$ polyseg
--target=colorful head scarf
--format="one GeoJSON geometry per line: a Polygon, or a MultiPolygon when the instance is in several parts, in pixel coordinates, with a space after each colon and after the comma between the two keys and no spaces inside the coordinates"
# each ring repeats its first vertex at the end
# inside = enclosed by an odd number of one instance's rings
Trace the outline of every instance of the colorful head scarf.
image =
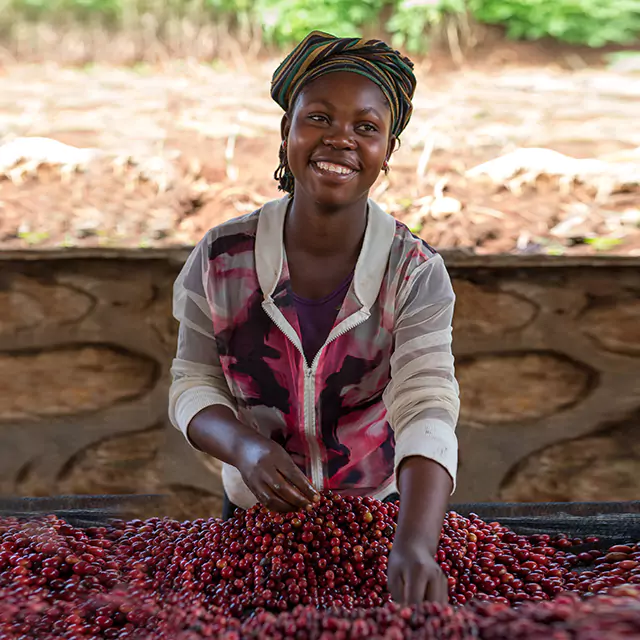
{"type": "Polygon", "coordinates": [[[393,136],[398,136],[405,128],[409,121],[412,111],[412,100],[416,85],[412,61],[379,40],[368,40],[356,38],[340,38],[315,30],[296,46],[275,71],[272,79],[271,96],[286,112],[293,103],[303,86],[314,79],[331,72],[345,71],[357,73],[369,79],[379,86],[389,103],[391,110],[393,136]]]}

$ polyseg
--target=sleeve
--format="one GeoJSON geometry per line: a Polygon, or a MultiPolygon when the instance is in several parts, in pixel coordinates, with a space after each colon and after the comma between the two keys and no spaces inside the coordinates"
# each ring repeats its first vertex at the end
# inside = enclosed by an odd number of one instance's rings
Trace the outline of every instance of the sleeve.
{"type": "Polygon", "coordinates": [[[449,276],[441,256],[436,255],[416,268],[402,287],[398,296],[395,326],[395,346],[391,361],[391,381],[383,396],[396,440],[395,465],[396,469],[405,457],[420,456],[434,460],[443,466],[451,476],[455,489],[458,458],[458,444],[455,430],[459,414],[459,390],[454,371],[454,359],[451,351],[452,325],[455,297],[449,276]]]}
{"type": "Polygon", "coordinates": [[[208,234],[193,250],[175,282],[173,294],[173,315],[179,323],[177,352],[171,368],[172,382],[169,393],[169,417],[172,424],[183,432],[188,441],[187,429],[194,416],[204,408],[215,405],[225,405],[237,414],[236,406],[223,373],[216,346],[210,308],[205,291],[205,283],[208,277],[209,264],[208,255],[208,234]]]}

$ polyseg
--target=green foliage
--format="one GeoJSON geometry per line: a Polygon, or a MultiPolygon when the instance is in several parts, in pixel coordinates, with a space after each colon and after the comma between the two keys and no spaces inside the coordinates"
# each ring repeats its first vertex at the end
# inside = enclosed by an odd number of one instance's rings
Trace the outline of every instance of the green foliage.
{"type": "Polygon", "coordinates": [[[245,20],[248,18],[253,19],[254,14],[255,0],[201,0],[204,11],[209,12],[215,17],[226,16],[231,17],[239,21],[245,20]]]}
{"type": "Polygon", "coordinates": [[[55,22],[68,17],[74,17],[80,19],[85,19],[97,17],[106,22],[111,21],[119,17],[123,9],[123,0],[10,0],[6,3],[7,9],[11,8],[16,14],[21,14],[28,20],[46,19],[55,22]]]}
{"type": "Polygon", "coordinates": [[[621,244],[622,244],[622,240],[618,238],[598,237],[584,239],[585,243],[590,245],[597,251],[610,251],[614,249],[621,244]]]}
{"type": "Polygon", "coordinates": [[[411,54],[424,53],[428,47],[428,34],[435,27],[439,26],[449,13],[453,15],[465,12],[465,0],[400,0],[386,26],[390,34],[393,46],[405,50],[411,54]]]}
{"type": "Polygon", "coordinates": [[[317,3],[306,0],[254,0],[253,13],[259,24],[263,25],[263,32],[267,42],[285,46],[300,40],[312,30],[321,30],[340,36],[355,36],[372,29],[378,33],[386,31],[390,36],[394,46],[404,49],[411,53],[420,53],[426,50],[428,43],[428,34],[431,28],[439,24],[445,14],[463,11],[465,0],[357,0],[327,0],[317,3]],[[392,16],[386,20],[382,17],[387,14],[392,16]]]}
{"type": "Polygon", "coordinates": [[[509,36],[516,39],[536,39],[548,36],[563,41],[596,47],[611,43],[630,43],[640,36],[640,0],[323,0],[319,2],[312,0],[0,0],[0,25],[11,25],[16,19],[45,20],[55,23],[71,19],[101,22],[109,26],[129,28],[135,26],[137,18],[147,12],[155,14],[161,23],[171,18],[187,17],[198,22],[224,20],[226,24],[239,26],[260,25],[265,42],[287,47],[315,28],[338,35],[386,34],[395,46],[413,54],[427,51],[430,33],[446,24],[450,18],[468,12],[477,22],[504,25],[509,36]]]}
{"type": "Polygon", "coordinates": [[[364,26],[376,22],[386,0],[325,0],[321,2],[312,2],[308,0],[256,0],[254,8],[255,16],[263,27],[263,32],[268,42],[282,45],[301,40],[312,30],[326,31],[340,37],[357,36],[364,26]]]}
{"type": "Polygon", "coordinates": [[[628,44],[637,39],[640,32],[640,0],[469,0],[469,6],[475,18],[480,22],[505,25],[509,36],[515,39],[528,39],[533,40],[548,36],[574,44],[583,44],[593,47],[598,47],[610,43],[628,44]]]}

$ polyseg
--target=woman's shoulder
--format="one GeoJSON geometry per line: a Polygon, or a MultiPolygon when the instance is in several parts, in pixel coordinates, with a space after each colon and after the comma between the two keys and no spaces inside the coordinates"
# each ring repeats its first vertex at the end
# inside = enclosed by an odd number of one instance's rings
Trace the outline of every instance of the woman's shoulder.
{"type": "Polygon", "coordinates": [[[205,235],[208,238],[217,238],[225,236],[234,235],[240,233],[255,235],[257,227],[260,209],[258,209],[246,214],[232,217],[227,219],[223,222],[209,229],[205,235]]]}
{"type": "Polygon", "coordinates": [[[212,259],[223,253],[235,252],[242,251],[243,246],[246,250],[252,250],[254,246],[260,210],[259,209],[244,215],[231,218],[209,229],[202,238],[201,243],[206,250],[210,259],[212,259]]]}
{"type": "Polygon", "coordinates": [[[443,298],[451,298],[453,295],[450,277],[442,256],[426,241],[414,233],[402,222],[396,220],[395,233],[388,268],[388,277],[393,284],[397,300],[404,300],[406,295],[418,286],[421,292],[421,296],[443,298]]]}
{"type": "Polygon", "coordinates": [[[426,241],[411,231],[402,221],[395,220],[395,232],[392,247],[392,254],[399,263],[409,263],[416,267],[433,259],[439,258],[438,252],[426,241]]]}
{"type": "Polygon", "coordinates": [[[395,258],[395,264],[390,266],[394,276],[393,280],[396,284],[396,302],[402,306],[409,296],[415,296],[415,303],[421,305],[432,304],[437,301],[444,304],[450,304],[455,298],[450,276],[442,256],[427,242],[415,234],[405,225],[397,220],[393,254],[395,258]]]}

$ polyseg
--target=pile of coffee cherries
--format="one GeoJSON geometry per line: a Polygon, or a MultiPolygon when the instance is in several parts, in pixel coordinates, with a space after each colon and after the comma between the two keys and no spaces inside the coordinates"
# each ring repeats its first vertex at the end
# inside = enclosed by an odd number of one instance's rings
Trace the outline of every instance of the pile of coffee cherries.
{"type": "Polygon", "coordinates": [[[640,638],[640,589],[632,588],[616,592],[614,589],[609,595],[582,599],[575,594],[562,594],[547,602],[533,603],[529,602],[515,608],[499,603],[473,603],[464,609],[474,613],[477,626],[477,636],[486,640],[621,640],[625,638],[640,638]]]}
{"type": "Polygon", "coordinates": [[[406,638],[577,638],[591,640],[598,629],[609,638],[640,636],[640,544],[619,545],[604,553],[596,548],[597,539],[578,540],[562,536],[521,536],[497,523],[488,523],[473,514],[466,518],[452,512],[446,516],[436,559],[448,579],[450,606],[429,603],[405,609],[392,603],[386,587],[387,564],[396,526],[398,504],[327,494],[309,511],[281,515],[256,507],[227,521],[213,519],[184,522],[158,518],[111,523],[109,527],[77,528],[53,516],[37,520],[0,519],[0,636],[3,640],[109,638],[137,640],[265,639],[328,640],[367,638],[398,640],[406,638]]]}

